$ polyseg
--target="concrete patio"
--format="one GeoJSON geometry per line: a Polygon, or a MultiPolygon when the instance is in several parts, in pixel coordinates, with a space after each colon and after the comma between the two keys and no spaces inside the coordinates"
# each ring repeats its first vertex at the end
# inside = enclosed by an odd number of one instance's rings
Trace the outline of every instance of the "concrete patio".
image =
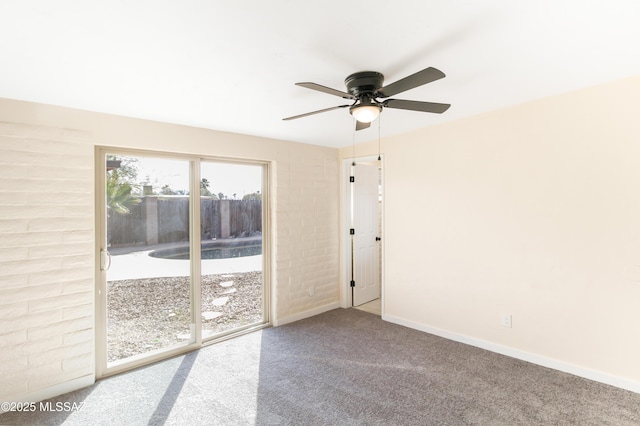
{"type": "MultiPolygon", "coordinates": [[[[111,256],[111,264],[107,272],[107,281],[114,281],[128,279],[182,276],[190,276],[190,260],[166,259],[153,257],[148,254],[155,250],[171,247],[169,245],[157,245],[153,246],[142,246],[135,248],[117,248],[110,250],[111,256]]],[[[262,255],[249,256],[221,259],[201,260],[201,275],[247,272],[262,270],[262,255]]]]}

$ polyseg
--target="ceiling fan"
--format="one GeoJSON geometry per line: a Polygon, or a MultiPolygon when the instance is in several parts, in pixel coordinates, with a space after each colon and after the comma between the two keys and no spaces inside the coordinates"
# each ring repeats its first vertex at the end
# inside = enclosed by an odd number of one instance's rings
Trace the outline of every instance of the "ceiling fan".
{"type": "Polygon", "coordinates": [[[427,84],[445,77],[443,72],[433,67],[429,67],[383,87],[384,78],[383,74],[373,71],[363,71],[349,75],[345,80],[347,92],[334,89],[310,82],[300,82],[295,85],[355,101],[351,104],[341,105],[285,118],[282,120],[292,120],[337,109],[348,107],[351,114],[356,120],[356,130],[366,129],[379,115],[383,108],[390,108],[435,113],[443,113],[449,108],[450,104],[394,99],[378,100],[378,98],[388,98],[402,92],[427,84]]]}

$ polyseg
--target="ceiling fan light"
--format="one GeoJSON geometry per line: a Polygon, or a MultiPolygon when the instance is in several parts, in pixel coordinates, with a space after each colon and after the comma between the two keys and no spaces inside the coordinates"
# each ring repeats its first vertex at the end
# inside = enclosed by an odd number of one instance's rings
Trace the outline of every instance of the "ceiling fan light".
{"type": "Polygon", "coordinates": [[[376,119],[379,115],[381,111],[381,107],[377,105],[373,104],[361,104],[350,108],[350,112],[354,118],[358,121],[362,123],[370,123],[376,119]]]}

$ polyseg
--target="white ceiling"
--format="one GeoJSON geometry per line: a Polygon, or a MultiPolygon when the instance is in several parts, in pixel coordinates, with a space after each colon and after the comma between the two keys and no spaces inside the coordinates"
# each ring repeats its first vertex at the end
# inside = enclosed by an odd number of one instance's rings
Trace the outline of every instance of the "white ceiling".
{"type": "Polygon", "coordinates": [[[0,97],[11,98],[253,135],[337,147],[378,138],[378,125],[354,134],[354,123],[346,108],[291,121],[282,118],[346,103],[344,99],[293,85],[305,80],[345,91],[344,78],[355,71],[370,70],[382,72],[388,84],[431,65],[443,71],[448,77],[393,97],[453,104],[443,115],[387,109],[382,112],[380,129],[383,137],[617,79],[640,74],[640,3],[636,0],[570,0],[540,1],[324,0],[320,1],[268,0],[74,0],[4,0],[0,2],[0,97]]]}

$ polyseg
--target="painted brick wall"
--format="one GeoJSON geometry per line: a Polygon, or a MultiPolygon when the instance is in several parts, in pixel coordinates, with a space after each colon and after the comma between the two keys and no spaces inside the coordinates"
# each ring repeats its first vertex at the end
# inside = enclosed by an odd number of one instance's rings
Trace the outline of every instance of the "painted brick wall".
{"type": "Polygon", "coordinates": [[[276,262],[277,284],[276,309],[280,323],[299,318],[302,313],[325,309],[328,306],[338,307],[339,299],[339,164],[337,158],[300,156],[290,152],[282,152],[278,154],[277,164],[276,249],[277,255],[276,262]]]}
{"type": "Polygon", "coordinates": [[[275,250],[272,276],[274,287],[272,308],[276,324],[282,324],[339,307],[339,181],[338,151],[334,149],[230,134],[30,103],[0,99],[0,113],[6,123],[0,123],[0,401],[45,398],[84,386],[92,381],[94,373],[95,245],[94,199],[95,193],[94,148],[97,140],[101,144],[118,143],[125,147],[161,151],[175,149],[175,140],[185,141],[185,153],[274,160],[272,189],[275,201],[272,212],[275,250]]]}
{"type": "Polygon", "coordinates": [[[93,374],[94,334],[94,194],[93,147],[81,132],[24,125],[0,123],[0,400],[9,400],[11,396],[31,394],[45,388],[93,374]]]}

